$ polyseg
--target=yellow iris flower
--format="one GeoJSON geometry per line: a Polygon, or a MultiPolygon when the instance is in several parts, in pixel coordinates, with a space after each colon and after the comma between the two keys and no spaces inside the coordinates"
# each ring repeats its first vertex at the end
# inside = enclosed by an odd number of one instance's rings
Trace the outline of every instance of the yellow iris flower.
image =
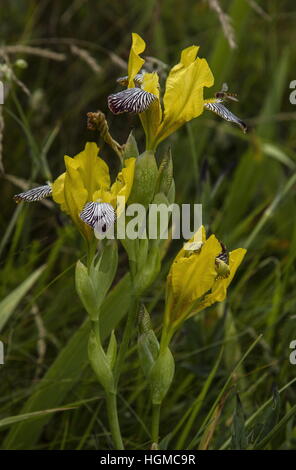
{"type": "Polygon", "coordinates": [[[68,156],[64,157],[66,172],[60,175],[52,184],[52,196],[55,202],[59,204],[62,210],[70,216],[81,232],[89,241],[93,236],[93,232],[92,228],[81,220],[80,214],[87,202],[102,202],[110,204],[116,209],[117,196],[124,196],[126,202],[131,191],[134,176],[135,158],[125,159],[125,166],[117,176],[116,180],[112,185],[111,183],[108,165],[98,156],[99,149],[96,143],[88,142],[84,150],[72,158],[68,156]]]}
{"type": "Polygon", "coordinates": [[[140,57],[140,54],[143,53],[146,47],[145,41],[136,33],[132,33],[132,43],[129,56],[128,67],[128,88],[131,88],[135,86],[134,79],[144,64],[145,60],[140,57]]]}
{"type": "MultiPolygon", "coordinates": [[[[159,143],[185,123],[199,116],[204,110],[203,88],[213,86],[214,78],[206,60],[197,57],[199,47],[194,45],[182,50],[180,62],[171,69],[167,77],[162,108],[159,90],[159,78],[157,73],[143,73],[142,77],[138,75],[144,63],[140,55],[146,47],[144,40],[139,35],[132,33],[132,44],[129,57],[127,83],[129,89],[134,88],[140,81],[143,94],[136,87],[134,95],[130,94],[136,112],[140,112],[140,117],[146,136],[147,150],[155,150],[159,143]],[[146,109],[141,113],[141,106],[146,109]]],[[[122,98],[123,109],[118,111],[119,105],[115,112],[130,111],[129,101],[126,93],[122,92],[111,96],[122,98]]]]}
{"type": "Polygon", "coordinates": [[[218,239],[213,234],[206,240],[205,229],[202,227],[195,235],[194,240],[201,240],[199,241],[190,241],[180,250],[172,264],[167,278],[166,293],[166,307],[164,321],[166,329],[174,332],[179,325],[186,319],[216,302],[220,302],[224,300],[227,293],[227,289],[246,253],[245,249],[239,248],[227,254],[227,262],[221,261],[222,246],[218,239]],[[223,271],[223,276],[219,275],[220,271],[220,262],[228,268],[223,271]]]}

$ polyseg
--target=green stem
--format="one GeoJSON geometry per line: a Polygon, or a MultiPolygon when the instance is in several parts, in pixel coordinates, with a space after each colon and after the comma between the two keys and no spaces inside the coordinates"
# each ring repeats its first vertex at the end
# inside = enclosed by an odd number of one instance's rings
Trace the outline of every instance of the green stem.
{"type": "Polygon", "coordinates": [[[129,311],[124,331],[115,367],[114,374],[115,387],[117,388],[117,386],[121,371],[122,367],[128,348],[131,337],[134,331],[134,326],[136,315],[138,311],[139,301],[137,297],[135,296],[133,303],[129,311]]]}
{"type": "Polygon", "coordinates": [[[175,331],[173,328],[167,327],[165,324],[164,327],[163,326],[160,342],[160,352],[165,350],[168,347],[175,332],[175,331]]]}
{"type": "Polygon", "coordinates": [[[160,413],[161,405],[159,404],[155,405],[155,403],[152,408],[152,417],[151,430],[151,434],[152,442],[154,443],[158,443],[159,437],[159,431],[160,417],[160,413]]]}
{"type": "Polygon", "coordinates": [[[106,395],[107,408],[109,423],[110,428],[113,440],[114,446],[116,450],[124,450],[124,446],[122,440],[117,411],[117,397],[115,393],[111,393],[109,391],[106,395]]]}
{"type": "Polygon", "coordinates": [[[87,254],[87,266],[89,272],[95,256],[97,248],[97,240],[86,240],[87,254]]]}

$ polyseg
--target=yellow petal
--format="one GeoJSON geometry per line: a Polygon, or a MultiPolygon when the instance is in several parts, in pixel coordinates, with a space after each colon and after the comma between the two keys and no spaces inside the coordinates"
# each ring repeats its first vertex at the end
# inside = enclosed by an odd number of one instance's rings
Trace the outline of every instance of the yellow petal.
{"type": "Polygon", "coordinates": [[[211,289],[215,281],[217,275],[215,267],[215,259],[221,251],[221,244],[213,234],[208,240],[206,240],[200,252],[194,253],[190,256],[177,259],[173,264],[171,268],[171,280],[173,293],[178,302],[189,304],[195,301],[204,295],[207,291],[211,289]]]}
{"type": "Polygon", "coordinates": [[[64,190],[64,185],[66,173],[63,173],[53,182],[52,187],[52,196],[54,201],[60,205],[62,210],[67,213],[67,208],[65,203],[64,190]]]}
{"type": "Polygon", "coordinates": [[[91,197],[94,191],[98,189],[98,187],[106,188],[110,188],[110,178],[108,165],[98,156],[99,149],[95,142],[89,142],[85,144],[85,149],[73,158],[68,157],[69,159],[67,163],[69,167],[74,168],[78,170],[82,181],[85,188],[86,188],[91,202],[92,198],[91,197]]]}
{"type": "Polygon", "coordinates": [[[181,55],[180,64],[182,64],[182,66],[187,67],[195,60],[199,50],[199,46],[198,46],[193,45],[188,47],[181,52],[181,55]]]}
{"type": "Polygon", "coordinates": [[[207,62],[205,59],[195,58],[196,54],[198,50],[197,46],[191,46],[183,51],[181,55],[180,63],[173,67],[170,72],[166,82],[166,89],[164,97],[164,119],[160,127],[157,139],[157,144],[177,129],[186,122],[200,115],[204,111],[203,88],[212,86],[214,82],[214,78],[207,62]]]}
{"type": "Polygon", "coordinates": [[[229,260],[230,274],[228,278],[224,279],[219,279],[215,282],[211,293],[207,295],[202,303],[202,308],[206,308],[216,302],[220,302],[224,300],[227,293],[227,289],[233,278],[246,253],[246,249],[239,248],[229,253],[229,260]]]}
{"type": "Polygon", "coordinates": [[[133,184],[135,168],[136,159],[134,158],[130,158],[126,160],[125,161],[125,166],[122,170],[122,175],[124,182],[124,186],[122,187],[118,193],[118,195],[123,196],[125,196],[126,200],[127,201],[131,192],[131,191],[133,184]]]}
{"type": "Polygon", "coordinates": [[[108,166],[102,159],[98,157],[98,153],[99,149],[95,143],[87,143],[84,150],[78,154],[74,158],[67,156],[64,157],[66,172],[57,179],[53,184],[53,199],[60,204],[62,210],[69,214],[82,233],[86,238],[90,238],[93,230],[80,219],[79,215],[86,203],[95,200],[94,198],[98,198],[98,192],[106,194],[110,189],[110,179],[108,166]]]}
{"type": "Polygon", "coordinates": [[[145,73],[143,77],[143,79],[142,88],[146,91],[151,93],[155,95],[159,98],[159,78],[157,72],[152,72],[154,73],[145,73]]]}
{"type": "Polygon", "coordinates": [[[140,70],[145,61],[139,56],[145,49],[146,45],[144,40],[136,33],[132,33],[132,45],[130,51],[129,59],[128,64],[128,88],[134,87],[134,78],[140,70]]]}
{"type": "Polygon", "coordinates": [[[177,255],[175,259],[176,260],[180,258],[185,256],[191,251],[196,251],[205,243],[206,239],[206,234],[204,226],[201,226],[196,232],[192,238],[187,242],[184,245],[177,255]]]}
{"type": "Polygon", "coordinates": [[[76,163],[71,157],[65,156],[66,175],[64,185],[64,195],[65,201],[66,211],[71,217],[76,224],[81,227],[83,223],[79,218],[79,214],[88,200],[88,192],[82,181],[78,168],[76,168],[76,163]]]}
{"type": "Polygon", "coordinates": [[[134,177],[135,166],[136,160],[135,158],[130,158],[125,160],[125,166],[122,170],[117,176],[116,180],[113,184],[111,188],[111,199],[110,203],[116,208],[116,200],[119,195],[125,198],[125,202],[127,202],[132,188],[134,177]]]}
{"type": "Polygon", "coordinates": [[[153,102],[146,111],[140,114],[140,118],[145,132],[146,138],[146,148],[149,150],[153,150],[153,142],[160,126],[162,118],[162,111],[159,99],[159,82],[159,78],[157,73],[145,73],[144,75],[142,87],[144,90],[153,94],[158,97],[158,99],[153,102]]]}
{"type": "Polygon", "coordinates": [[[93,193],[92,203],[93,202],[110,202],[105,200],[105,191],[101,188],[99,189],[93,193]]]}

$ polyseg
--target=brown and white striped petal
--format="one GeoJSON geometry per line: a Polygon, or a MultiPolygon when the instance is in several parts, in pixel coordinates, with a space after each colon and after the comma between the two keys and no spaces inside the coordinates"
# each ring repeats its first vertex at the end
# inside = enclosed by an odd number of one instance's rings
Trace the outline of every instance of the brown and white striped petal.
{"type": "Polygon", "coordinates": [[[79,215],[81,220],[93,228],[97,238],[100,238],[106,234],[110,227],[114,225],[116,218],[115,211],[111,204],[107,203],[88,202],[83,209],[79,215]]]}
{"type": "Polygon", "coordinates": [[[151,104],[151,103],[157,99],[157,96],[153,94],[139,88],[129,88],[118,93],[110,95],[108,98],[108,104],[109,108],[114,114],[118,114],[126,112],[131,113],[140,113],[145,111],[151,104]]]}
{"type": "Polygon", "coordinates": [[[235,115],[227,108],[222,104],[222,99],[221,101],[217,100],[217,102],[213,102],[205,103],[204,106],[207,110],[209,110],[213,112],[225,120],[229,122],[232,122],[238,125],[243,131],[245,134],[247,131],[247,127],[245,123],[235,115]]]}
{"type": "Polygon", "coordinates": [[[18,194],[13,197],[14,200],[18,203],[23,202],[21,201],[30,202],[34,202],[39,201],[52,195],[52,189],[50,185],[43,185],[18,194]]]}

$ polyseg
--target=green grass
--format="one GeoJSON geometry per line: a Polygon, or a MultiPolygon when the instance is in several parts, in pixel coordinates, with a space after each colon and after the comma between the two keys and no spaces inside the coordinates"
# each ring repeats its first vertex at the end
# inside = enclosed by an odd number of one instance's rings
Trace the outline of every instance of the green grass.
{"type": "MultiPolygon", "coordinates": [[[[52,175],[56,178],[63,170],[63,154],[75,155],[95,135],[86,130],[86,112],[100,109],[106,113],[112,134],[120,142],[125,142],[132,127],[143,151],[144,139],[136,116],[116,117],[108,112],[106,97],[116,89],[115,79],[124,73],[124,62],[128,57],[131,31],[139,32],[148,44],[147,55],[156,56],[170,65],[177,62],[181,48],[194,43],[201,44],[200,54],[208,59],[216,80],[215,92],[226,80],[231,91],[239,93],[240,102],[230,108],[250,124],[250,132],[245,136],[239,130],[207,113],[185,126],[158,148],[159,159],[170,144],[173,155],[177,202],[203,203],[203,223],[230,248],[247,247],[248,253],[231,287],[225,303],[216,305],[186,323],[172,343],[177,368],[173,386],[163,404],[160,431],[163,448],[205,448],[296,449],[295,398],[295,367],[289,363],[290,343],[295,338],[296,283],[296,210],[295,189],[296,148],[295,129],[296,107],[289,103],[289,83],[296,78],[296,54],[294,37],[295,5],[291,0],[260,2],[270,17],[261,16],[245,0],[219,1],[232,18],[237,47],[231,50],[216,15],[204,1],[163,0],[107,2],[31,2],[10,1],[2,13],[1,46],[19,45],[37,47],[61,54],[61,61],[24,53],[9,53],[10,62],[23,57],[28,63],[28,69],[14,71],[31,93],[28,97],[17,84],[12,87],[2,108],[4,123],[2,156],[5,172],[1,180],[1,232],[0,337],[5,347],[5,366],[0,365],[0,435],[3,449],[107,449],[112,447],[102,392],[87,361],[87,337],[89,328],[84,311],[76,296],[74,282],[74,267],[77,259],[83,256],[83,245],[75,229],[54,205],[16,206],[11,197],[19,191],[17,179],[41,184],[52,175]],[[92,68],[73,52],[73,45],[86,50],[96,61],[98,67],[92,68]]],[[[150,444],[149,432],[151,413],[146,385],[136,357],[136,330],[120,382],[119,415],[126,448],[148,449],[150,444]]],[[[121,248],[115,286],[104,303],[102,323],[104,338],[119,323],[129,309],[130,295],[127,259],[121,248]]],[[[165,276],[180,243],[174,241],[165,257],[159,278],[145,295],[144,301],[157,332],[162,322],[165,276]]],[[[99,141],[105,157],[115,173],[118,163],[116,155],[99,141]]]]}

